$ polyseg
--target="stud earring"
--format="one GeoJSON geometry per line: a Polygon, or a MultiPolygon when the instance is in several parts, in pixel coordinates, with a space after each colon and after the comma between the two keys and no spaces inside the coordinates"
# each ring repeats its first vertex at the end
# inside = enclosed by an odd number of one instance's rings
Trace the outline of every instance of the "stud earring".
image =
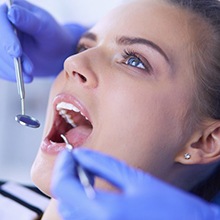
{"type": "Polygon", "coordinates": [[[188,153],[185,153],[184,157],[187,161],[188,160],[191,158],[191,155],[188,153]]]}

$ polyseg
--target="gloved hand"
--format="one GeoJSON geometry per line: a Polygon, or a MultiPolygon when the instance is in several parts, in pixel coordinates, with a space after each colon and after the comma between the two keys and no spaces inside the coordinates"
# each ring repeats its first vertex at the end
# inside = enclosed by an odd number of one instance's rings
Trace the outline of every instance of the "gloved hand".
{"type": "Polygon", "coordinates": [[[125,164],[105,155],[81,148],[70,152],[65,151],[61,153],[56,164],[52,184],[52,193],[58,201],[60,213],[64,220],[78,219],[111,220],[119,220],[123,219],[130,220],[163,220],[167,219],[172,220],[220,220],[220,207],[207,203],[200,199],[167,184],[139,170],[130,167],[125,164]],[[87,198],[83,188],[78,179],[75,170],[76,163],[78,163],[91,174],[102,178],[120,189],[121,193],[110,192],[96,189],[96,195],[94,199],[87,198]]]}
{"type": "Polygon", "coordinates": [[[64,60],[70,55],[75,52],[77,42],[80,37],[86,28],[76,24],[72,24],[61,26],[56,21],[48,12],[24,0],[14,0],[12,6],[9,8],[4,4],[0,6],[0,78],[12,81],[15,81],[15,75],[13,61],[13,57],[21,56],[25,82],[31,82],[36,75],[40,77],[44,76],[57,75],[62,68],[64,60]],[[18,38],[15,34],[12,27],[12,23],[18,31],[18,38]]]}

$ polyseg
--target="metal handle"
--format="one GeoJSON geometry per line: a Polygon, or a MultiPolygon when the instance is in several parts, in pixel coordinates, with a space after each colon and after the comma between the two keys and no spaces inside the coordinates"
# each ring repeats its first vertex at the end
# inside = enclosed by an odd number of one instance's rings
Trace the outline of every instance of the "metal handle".
{"type": "Polygon", "coordinates": [[[25,106],[24,102],[25,98],[25,92],[23,76],[22,72],[21,61],[20,57],[16,58],[14,58],[14,64],[16,76],[17,86],[18,93],[20,97],[21,101],[21,111],[24,116],[25,113],[25,106]]]}

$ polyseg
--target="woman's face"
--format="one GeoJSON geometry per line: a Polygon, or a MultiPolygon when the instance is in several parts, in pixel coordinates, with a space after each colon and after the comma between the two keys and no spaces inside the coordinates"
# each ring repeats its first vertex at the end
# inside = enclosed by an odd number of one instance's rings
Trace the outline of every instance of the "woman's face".
{"type": "Polygon", "coordinates": [[[81,38],[78,48],[78,54],[70,57],[64,62],[64,69],[56,79],[52,87],[48,105],[48,111],[42,143],[32,169],[32,177],[37,186],[45,192],[49,193],[50,180],[55,160],[59,151],[63,149],[65,145],[59,134],[64,134],[75,148],[82,146],[108,154],[125,161],[129,164],[149,172],[163,179],[172,173],[175,158],[178,152],[183,148],[190,136],[186,124],[191,117],[189,113],[193,100],[193,78],[189,55],[189,33],[185,25],[187,17],[183,12],[168,5],[152,1],[137,1],[118,8],[113,11],[81,38]]]}

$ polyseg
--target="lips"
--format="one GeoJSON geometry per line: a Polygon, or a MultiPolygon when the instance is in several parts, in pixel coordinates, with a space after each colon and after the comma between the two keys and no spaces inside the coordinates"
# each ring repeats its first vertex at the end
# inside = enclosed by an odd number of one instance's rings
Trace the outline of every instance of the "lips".
{"type": "Polygon", "coordinates": [[[41,146],[41,149],[45,152],[51,154],[55,154],[64,149],[65,145],[64,141],[61,137],[61,133],[66,137],[71,145],[75,148],[80,146],[84,144],[92,132],[93,127],[87,109],[74,97],[70,95],[66,94],[60,94],[56,96],[53,102],[54,116],[51,128],[41,146]]]}

